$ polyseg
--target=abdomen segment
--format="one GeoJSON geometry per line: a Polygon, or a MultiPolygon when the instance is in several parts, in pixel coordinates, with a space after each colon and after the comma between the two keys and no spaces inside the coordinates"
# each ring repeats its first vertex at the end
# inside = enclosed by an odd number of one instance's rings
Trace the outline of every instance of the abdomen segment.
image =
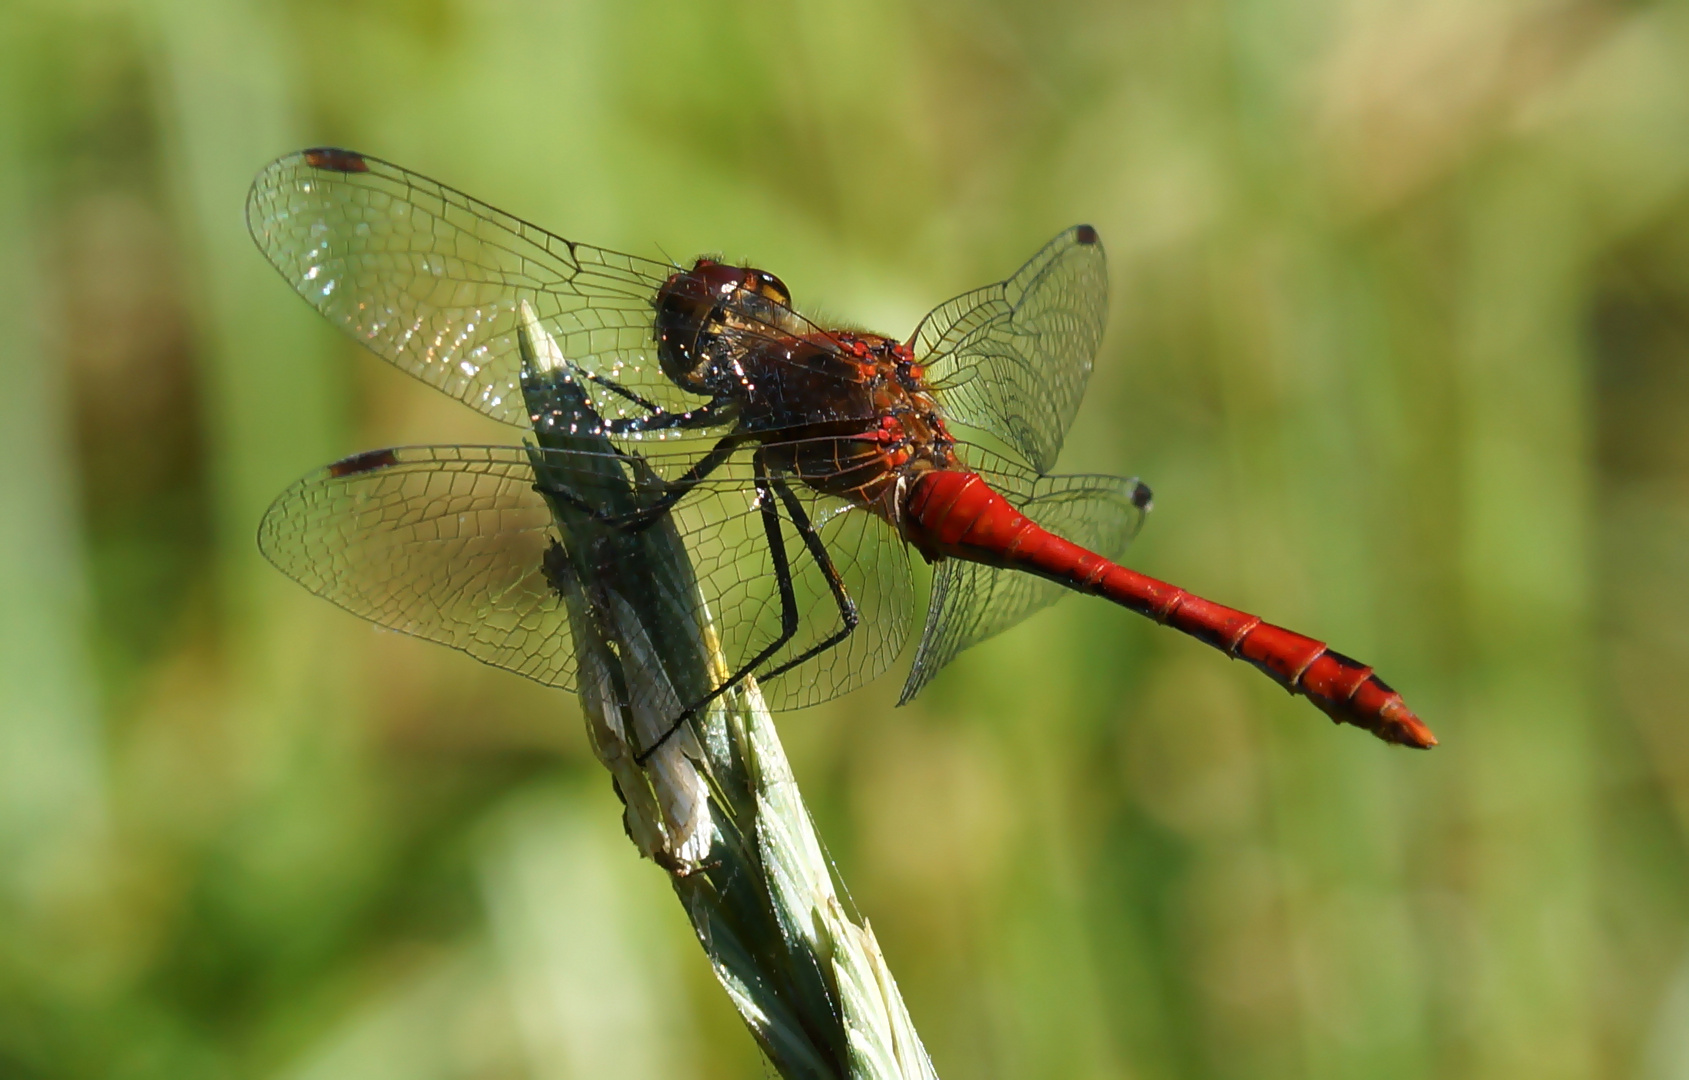
{"type": "Polygon", "coordinates": [[[929,557],[957,558],[1033,573],[1081,592],[1098,595],[1196,638],[1252,664],[1290,692],[1305,696],[1335,721],[1369,730],[1385,741],[1424,749],[1438,742],[1397,693],[1374,674],[1372,668],[1328,648],[1320,642],[1119,565],[1046,531],[1023,515],[975,473],[937,469],[915,478],[904,507],[904,535],[929,557]]]}

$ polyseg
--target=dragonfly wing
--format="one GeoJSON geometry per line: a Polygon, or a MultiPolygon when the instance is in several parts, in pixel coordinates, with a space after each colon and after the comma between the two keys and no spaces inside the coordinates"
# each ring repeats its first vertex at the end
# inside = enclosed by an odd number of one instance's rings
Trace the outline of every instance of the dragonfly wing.
{"type": "MultiPolygon", "coordinates": [[[[399,368],[498,420],[526,427],[530,423],[520,390],[521,360],[516,337],[519,306],[526,301],[571,361],[662,407],[684,408],[689,400],[659,370],[654,352],[652,300],[675,267],[566,240],[444,185],[384,161],[343,150],[320,149],[296,152],[272,162],[256,177],[247,201],[247,222],[258,247],[294,288],[335,325],[399,368]]],[[[595,384],[595,403],[606,418],[641,413],[628,396],[595,384]]]]}
{"type": "MultiPolygon", "coordinates": [[[[941,561],[935,570],[926,623],[918,650],[898,703],[907,703],[957,654],[1009,628],[1064,596],[1066,588],[1022,571],[1000,569],[952,558],[941,561]]],[[[1121,557],[1142,523],[1148,506],[1147,491],[1138,480],[1096,475],[1034,476],[1004,467],[979,469],[988,482],[1040,526],[1113,561],[1121,557]]]]}
{"type": "Polygon", "coordinates": [[[306,476],[286,490],[267,511],[259,530],[259,548],[278,568],[314,593],[378,625],[457,648],[482,661],[553,686],[571,687],[576,665],[567,612],[544,572],[545,554],[556,538],[550,510],[533,488],[533,472],[523,449],[494,447],[415,447],[363,453],[306,476]]]}
{"type": "Polygon", "coordinates": [[[443,446],[404,448],[363,453],[309,475],[289,488],[268,510],[259,531],[260,550],[283,572],[336,605],[383,626],[459,649],[487,663],[559,688],[574,686],[576,657],[569,612],[556,587],[565,573],[595,598],[616,597],[614,608],[643,624],[648,638],[669,652],[697,652],[701,643],[719,642],[720,662],[701,666],[686,656],[665,656],[678,694],[705,668],[766,676],[765,694],[773,708],[801,708],[849,691],[884,671],[900,649],[912,619],[912,591],[904,546],[883,520],[795,483],[767,487],[775,514],[765,514],[748,454],[729,461],[653,522],[592,521],[573,533],[558,522],[582,516],[610,487],[631,485],[635,498],[656,494],[673,463],[553,449],[443,446]],[[858,626],[848,635],[832,586],[834,576],[859,613],[858,626]],[[684,571],[651,561],[676,549],[691,563],[684,571]],[[606,474],[607,462],[624,462],[624,480],[606,474]]]}
{"type": "Polygon", "coordinates": [[[910,342],[951,420],[990,432],[1005,442],[1040,474],[1052,468],[1081,400],[1106,323],[1108,300],[1105,254],[1094,228],[1081,224],[1058,235],[1007,280],[962,294],[935,308],[918,326],[910,342]]]}

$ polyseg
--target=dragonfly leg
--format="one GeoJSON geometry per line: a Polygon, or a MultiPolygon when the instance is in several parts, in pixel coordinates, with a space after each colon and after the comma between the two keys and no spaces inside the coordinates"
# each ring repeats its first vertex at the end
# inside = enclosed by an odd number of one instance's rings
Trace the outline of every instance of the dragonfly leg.
{"type": "Polygon", "coordinates": [[[757,501],[769,546],[774,575],[780,592],[781,612],[781,629],[776,638],[727,679],[697,702],[687,707],[653,744],[635,755],[635,762],[642,766],[669,738],[702,709],[755,671],[789,642],[797,632],[799,615],[790,563],[782,534],[780,514],[774,490],[775,481],[760,449],[753,458],[755,473],[753,481],[758,496],[757,501]]]}
{"type": "Polygon", "coordinates": [[[644,410],[646,415],[602,420],[595,417],[603,430],[613,435],[628,435],[643,432],[716,426],[724,421],[720,414],[722,403],[716,400],[683,412],[672,412],[614,379],[588,370],[574,363],[568,363],[569,377],[594,384],[644,410]]]}
{"type": "Polygon", "coordinates": [[[681,476],[663,485],[663,493],[653,502],[621,520],[621,524],[630,531],[638,531],[652,524],[690,491],[728,461],[745,439],[743,434],[735,432],[722,437],[711,450],[700,458],[681,476]]]}
{"type": "Polygon", "coordinates": [[[699,407],[682,412],[668,411],[635,395],[636,399],[649,409],[647,415],[639,417],[608,419],[602,424],[608,433],[620,436],[652,431],[720,426],[725,420],[718,409],[719,402],[713,401],[699,407]]]}
{"type": "Polygon", "coordinates": [[[637,532],[649,527],[689,492],[728,460],[745,437],[736,433],[725,436],[680,477],[654,485],[660,493],[655,500],[630,513],[611,516],[565,487],[535,484],[534,489],[543,495],[558,499],[572,509],[601,523],[630,532],[637,532]]]}
{"type": "Polygon", "coordinates": [[[587,370],[571,362],[568,367],[577,377],[603,387],[611,392],[652,413],[659,413],[663,412],[660,406],[620,383],[612,379],[587,370]]]}
{"type": "Polygon", "coordinates": [[[841,642],[855,630],[861,619],[856,604],[845,589],[842,578],[815,527],[784,479],[775,478],[772,482],[811,556],[826,578],[840,615],[840,629],[798,656],[764,673],[763,678],[771,678],[792,669],[841,642]]]}

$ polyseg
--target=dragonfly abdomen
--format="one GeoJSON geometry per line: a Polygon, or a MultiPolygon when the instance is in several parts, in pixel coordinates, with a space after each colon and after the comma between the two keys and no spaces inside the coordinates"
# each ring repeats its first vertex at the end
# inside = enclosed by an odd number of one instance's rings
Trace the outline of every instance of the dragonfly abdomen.
{"type": "Polygon", "coordinates": [[[1103,597],[1252,664],[1291,693],[1305,696],[1336,722],[1358,726],[1389,742],[1423,748],[1437,744],[1433,734],[1408,708],[1402,698],[1367,667],[1310,638],[1122,566],[1047,531],[1021,513],[977,474],[954,470],[932,470],[917,477],[904,508],[904,534],[929,560],[948,557],[1033,573],[1078,591],[1103,597]]]}

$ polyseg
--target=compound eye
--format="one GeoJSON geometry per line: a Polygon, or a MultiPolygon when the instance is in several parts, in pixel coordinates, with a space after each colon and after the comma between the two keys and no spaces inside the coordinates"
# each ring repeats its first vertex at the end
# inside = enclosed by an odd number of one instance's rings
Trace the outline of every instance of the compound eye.
{"type": "Polygon", "coordinates": [[[749,270],[747,285],[760,295],[782,306],[790,307],[790,293],[786,286],[777,276],[762,270],[749,270]]]}

